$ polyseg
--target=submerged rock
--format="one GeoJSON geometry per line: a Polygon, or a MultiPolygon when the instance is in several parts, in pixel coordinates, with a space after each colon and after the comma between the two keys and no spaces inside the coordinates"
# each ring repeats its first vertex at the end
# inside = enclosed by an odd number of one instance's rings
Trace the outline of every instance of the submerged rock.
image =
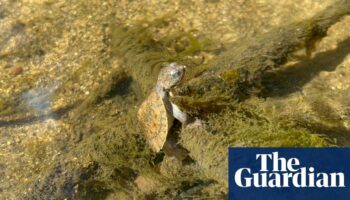
{"type": "Polygon", "coordinates": [[[340,0],[335,3],[313,17],[303,21],[276,28],[260,36],[244,39],[233,44],[231,48],[224,54],[208,65],[205,70],[199,72],[196,77],[173,90],[174,96],[172,100],[183,109],[191,113],[202,112],[206,112],[227,106],[243,100],[253,93],[257,93],[262,89],[261,82],[262,75],[268,70],[276,69],[286,63],[289,57],[298,50],[305,48],[307,56],[314,50],[316,43],[327,35],[327,30],[342,18],[350,13],[350,2],[345,0],[340,0]]]}

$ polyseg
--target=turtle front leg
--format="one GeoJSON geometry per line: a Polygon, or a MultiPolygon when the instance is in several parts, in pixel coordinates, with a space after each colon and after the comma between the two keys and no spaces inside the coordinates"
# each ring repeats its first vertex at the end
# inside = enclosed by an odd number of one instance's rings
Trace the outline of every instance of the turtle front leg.
{"type": "Polygon", "coordinates": [[[205,125],[203,124],[205,123],[201,120],[197,118],[191,118],[187,113],[183,112],[179,109],[179,107],[174,104],[172,104],[172,109],[174,118],[175,118],[181,122],[184,127],[193,128],[201,126],[205,125]]]}
{"type": "Polygon", "coordinates": [[[183,125],[185,125],[189,123],[189,117],[187,113],[182,112],[179,108],[179,107],[174,104],[172,104],[172,111],[174,118],[175,118],[180,121],[183,125]]]}

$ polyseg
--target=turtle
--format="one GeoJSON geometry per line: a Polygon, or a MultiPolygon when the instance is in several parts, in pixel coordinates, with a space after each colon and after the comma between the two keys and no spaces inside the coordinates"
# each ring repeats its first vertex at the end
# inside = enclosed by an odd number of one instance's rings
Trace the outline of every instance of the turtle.
{"type": "Polygon", "coordinates": [[[170,147],[174,152],[174,145],[168,144],[167,139],[168,133],[173,124],[174,120],[176,119],[184,125],[188,124],[190,118],[188,114],[180,110],[178,106],[172,103],[169,99],[170,94],[169,90],[177,85],[182,79],[186,68],[184,65],[173,62],[172,63],[168,63],[161,69],[159,73],[158,78],[156,85],[152,90],[147,98],[143,102],[140,106],[137,115],[139,121],[142,127],[145,136],[151,147],[155,152],[159,152],[161,149],[165,148],[169,149],[170,147]]]}

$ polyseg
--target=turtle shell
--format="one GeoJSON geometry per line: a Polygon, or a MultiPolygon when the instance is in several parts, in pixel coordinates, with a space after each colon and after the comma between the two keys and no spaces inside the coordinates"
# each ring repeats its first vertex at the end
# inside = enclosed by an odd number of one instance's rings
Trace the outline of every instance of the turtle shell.
{"type": "Polygon", "coordinates": [[[168,112],[164,103],[162,99],[157,92],[153,90],[146,100],[142,103],[138,111],[138,119],[143,129],[143,132],[150,145],[154,151],[159,152],[162,148],[166,140],[168,132],[173,122],[173,118],[168,112]]]}

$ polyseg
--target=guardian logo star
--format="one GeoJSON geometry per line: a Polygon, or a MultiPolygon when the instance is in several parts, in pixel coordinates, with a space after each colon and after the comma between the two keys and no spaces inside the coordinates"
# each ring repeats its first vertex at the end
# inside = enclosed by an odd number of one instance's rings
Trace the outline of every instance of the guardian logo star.
{"type": "Polygon", "coordinates": [[[349,199],[350,193],[348,182],[350,179],[350,148],[229,148],[229,199],[240,200],[250,200],[281,199],[285,200],[294,199],[311,199],[326,200],[333,199],[345,200],[349,199]]]}

